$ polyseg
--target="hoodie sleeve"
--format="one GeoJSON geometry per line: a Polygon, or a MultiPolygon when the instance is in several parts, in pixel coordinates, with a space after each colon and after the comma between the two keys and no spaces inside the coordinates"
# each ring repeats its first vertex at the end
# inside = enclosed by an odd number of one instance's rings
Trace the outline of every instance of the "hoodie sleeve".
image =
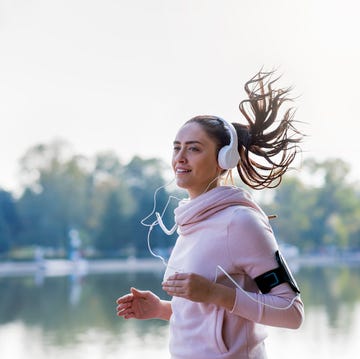
{"type": "MultiPolygon", "coordinates": [[[[272,269],[278,267],[275,257],[275,252],[279,249],[270,225],[267,218],[253,209],[242,207],[235,211],[228,228],[228,246],[229,256],[232,260],[235,272],[243,272],[252,279],[272,269]]],[[[304,310],[302,301],[286,282],[275,287],[268,294],[256,293],[242,289],[236,288],[236,298],[231,313],[238,315],[252,321],[266,325],[296,329],[301,326],[304,316],[304,310]]]]}

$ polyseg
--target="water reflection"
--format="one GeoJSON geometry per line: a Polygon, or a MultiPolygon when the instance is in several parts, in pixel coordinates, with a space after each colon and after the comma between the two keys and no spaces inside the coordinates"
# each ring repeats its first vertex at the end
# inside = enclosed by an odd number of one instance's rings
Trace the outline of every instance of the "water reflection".
{"type": "MultiPolygon", "coordinates": [[[[18,359],[29,358],[44,359],[49,357],[58,359],[69,358],[116,358],[129,359],[143,356],[162,358],[167,358],[167,323],[155,320],[143,321],[132,320],[128,321],[115,317],[115,299],[126,293],[132,285],[140,289],[149,289],[166,299],[161,287],[162,272],[151,272],[102,274],[82,276],[45,277],[40,275],[15,277],[0,277],[0,358],[18,359]]],[[[278,359],[288,357],[289,351],[293,352],[292,358],[328,358],[339,350],[342,358],[346,358],[346,350],[351,358],[357,355],[360,317],[360,267],[332,266],[334,267],[301,267],[295,276],[301,288],[306,311],[306,318],[303,327],[297,331],[274,329],[270,330],[269,347],[269,357],[278,359]],[[343,347],[344,340],[347,344],[345,351],[343,347]]]]}
{"type": "Polygon", "coordinates": [[[360,267],[340,266],[334,265],[326,267],[303,267],[296,275],[302,291],[302,296],[305,306],[305,321],[300,330],[294,331],[277,328],[270,328],[269,332],[268,347],[271,353],[271,358],[284,359],[291,353],[292,358],[333,358],[352,359],[357,357],[360,349],[360,343],[358,339],[360,335],[360,267]]]}
{"type": "Polygon", "coordinates": [[[356,305],[360,299],[360,267],[341,266],[333,267],[314,267],[302,268],[297,275],[301,284],[302,292],[302,298],[306,304],[306,310],[310,312],[314,308],[320,308],[325,311],[329,326],[342,331],[350,330],[354,322],[354,312],[356,305]]]}

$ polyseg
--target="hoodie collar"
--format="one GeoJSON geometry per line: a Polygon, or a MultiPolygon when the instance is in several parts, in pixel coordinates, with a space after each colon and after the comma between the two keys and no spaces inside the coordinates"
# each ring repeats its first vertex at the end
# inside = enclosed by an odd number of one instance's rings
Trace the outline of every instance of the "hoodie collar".
{"type": "Polygon", "coordinates": [[[228,207],[240,205],[250,207],[257,211],[265,217],[267,216],[265,214],[262,210],[255,202],[250,194],[246,191],[240,188],[231,186],[219,186],[209,191],[204,193],[193,199],[186,199],[181,201],[175,211],[175,220],[179,227],[191,225],[204,220],[216,213],[228,207]]]}

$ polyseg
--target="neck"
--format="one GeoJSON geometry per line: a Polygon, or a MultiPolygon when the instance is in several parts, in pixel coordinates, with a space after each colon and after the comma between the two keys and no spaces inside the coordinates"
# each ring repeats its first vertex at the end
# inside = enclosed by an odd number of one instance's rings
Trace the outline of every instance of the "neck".
{"type": "Polygon", "coordinates": [[[215,188],[219,186],[220,184],[220,176],[217,176],[208,184],[204,190],[193,191],[189,190],[188,191],[188,192],[190,199],[193,199],[215,188]]]}

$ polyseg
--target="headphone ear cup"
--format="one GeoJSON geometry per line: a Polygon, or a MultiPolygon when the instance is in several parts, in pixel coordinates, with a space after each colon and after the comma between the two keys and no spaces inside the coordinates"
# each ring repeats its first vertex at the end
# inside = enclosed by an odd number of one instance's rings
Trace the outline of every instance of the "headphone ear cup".
{"type": "Polygon", "coordinates": [[[223,147],[219,150],[218,157],[218,163],[221,168],[225,170],[231,169],[237,166],[237,165],[239,161],[239,156],[238,152],[234,150],[234,148],[230,145],[228,145],[223,147]]]}
{"type": "Polygon", "coordinates": [[[218,157],[218,163],[221,168],[225,170],[229,169],[227,158],[227,154],[229,150],[229,145],[223,147],[219,150],[218,157]]]}
{"type": "Polygon", "coordinates": [[[228,122],[221,118],[217,118],[223,122],[225,128],[229,131],[230,137],[230,144],[223,147],[219,150],[218,157],[218,163],[220,167],[225,170],[231,169],[237,166],[238,162],[239,162],[240,158],[238,151],[238,141],[237,134],[236,130],[232,124],[228,122]]]}

